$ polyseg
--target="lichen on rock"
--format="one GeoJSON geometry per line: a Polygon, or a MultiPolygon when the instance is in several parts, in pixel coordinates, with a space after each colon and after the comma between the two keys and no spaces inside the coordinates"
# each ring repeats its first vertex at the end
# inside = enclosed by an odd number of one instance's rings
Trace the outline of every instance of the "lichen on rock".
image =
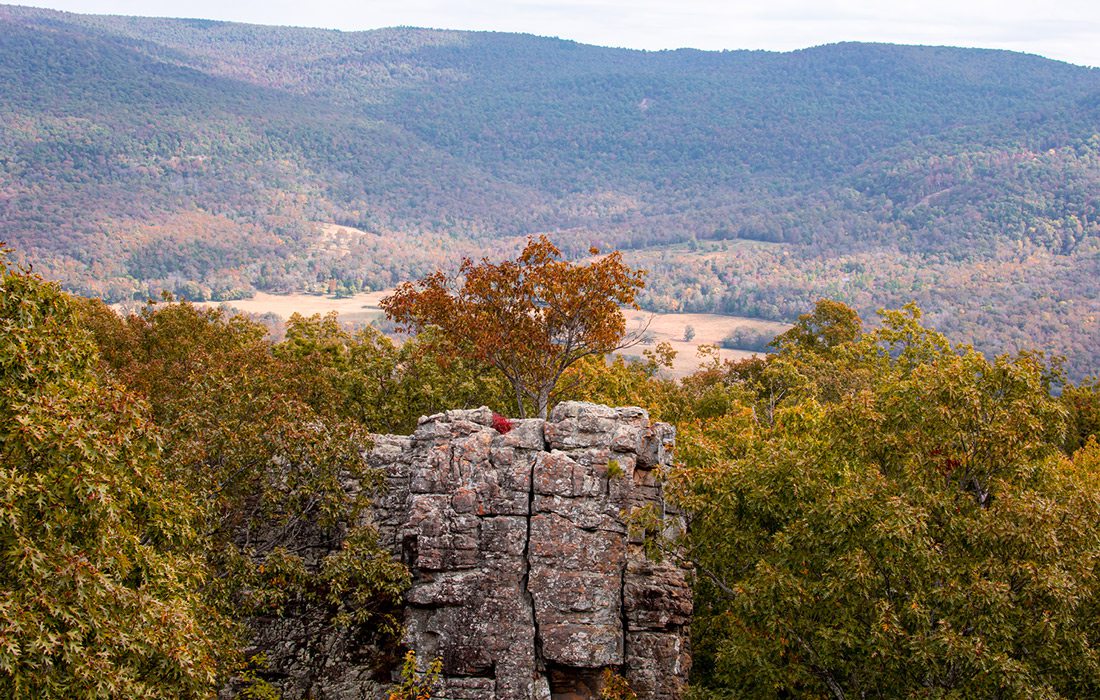
{"type": "MultiPolygon", "coordinates": [[[[645,410],[569,402],[558,405],[547,419],[513,420],[505,433],[489,408],[452,411],[422,418],[412,436],[377,436],[366,460],[385,475],[384,485],[374,496],[370,516],[383,544],[410,568],[413,582],[405,597],[405,643],[423,664],[442,659],[442,685],[433,697],[454,700],[541,700],[597,697],[605,668],[624,676],[640,699],[675,700],[682,696],[690,666],[688,631],[692,602],[685,571],[672,561],[648,559],[638,528],[629,527],[630,514],[641,509],[660,518],[661,532],[683,529],[682,517],[664,500],[662,472],[669,467],[675,430],[669,425],[650,421],[645,410]]],[[[311,619],[290,617],[257,621],[255,651],[267,654],[285,698],[322,698],[326,700],[373,700],[386,697],[380,649],[357,641],[355,630],[318,630],[309,650],[287,644],[309,630],[311,619]]]]}
{"type": "Polygon", "coordinates": [[[595,697],[603,668],[619,669],[641,698],[670,699],[681,697],[690,666],[687,627],[691,612],[691,594],[682,569],[673,562],[650,560],[626,521],[632,510],[654,506],[672,528],[682,527],[681,517],[664,502],[660,472],[668,467],[674,432],[670,425],[650,421],[645,410],[569,402],[557,406],[548,419],[517,420],[505,435],[494,429],[490,410],[452,411],[423,418],[414,434],[404,441],[382,440],[371,456],[372,465],[386,469],[390,488],[379,502],[378,518],[388,545],[401,556],[414,575],[407,599],[405,641],[421,659],[442,658],[444,681],[439,697],[529,699],[595,697]]]}

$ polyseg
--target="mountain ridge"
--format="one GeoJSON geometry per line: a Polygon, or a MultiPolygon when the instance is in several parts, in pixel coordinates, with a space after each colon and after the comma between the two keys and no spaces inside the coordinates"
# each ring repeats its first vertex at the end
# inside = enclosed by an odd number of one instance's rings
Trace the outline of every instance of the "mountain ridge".
{"type": "Polygon", "coordinates": [[[820,296],[837,296],[865,313],[917,299],[944,329],[991,352],[1018,349],[1023,337],[1070,356],[1075,373],[1096,371],[1100,293],[1091,272],[1100,243],[1100,140],[1100,70],[999,50],[843,42],[789,52],[614,49],[522,34],[400,28],[351,32],[188,20],[82,15],[0,5],[0,237],[74,290],[115,300],[148,296],[162,287],[192,298],[230,298],[253,290],[380,289],[490,248],[508,254],[528,235],[548,233],[570,254],[582,255],[591,244],[637,251],[634,260],[657,266],[645,303],[662,310],[724,312],[790,320],[820,296]],[[992,298],[985,290],[1038,264],[1008,317],[985,329],[977,312],[992,298]],[[378,235],[337,254],[318,245],[318,221],[352,226],[378,235]],[[738,246],[745,239],[780,244],[783,252],[738,246]]]}
{"type": "Polygon", "coordinates": [[[396,25],[363,29],[350,29],[288,24],[270,24],[236,20],[209,19],[196,16],[164,16],[74,12],[27,5],[0,3],[0,9],[28,16],[51,15],[91,26],[98,21],[108,23],[116,30],[120,23],[142,24],[144,29],[153,23],[181,23],[204,29],[241,27],[350,36],[408,31],[491,37],[512,36],[570,44],[585,47],[648,54],[690,53],[711,54],[763,54],[784,55],[815,51],[820,49],[850,45],[863,46],[905,46],[920,49],[946,49],[1030,57],[1093,70],[1100,70],[1100,66],[1092,66],[1030,52],[988,47],[969,47],[947,44],[906,44],[852,39],[826,42],[786,50],[733,48],[709,49],[687,46],[651,49],[590,43],[565,37],[517,31],[468,29],[413,25],[396,25]]]}

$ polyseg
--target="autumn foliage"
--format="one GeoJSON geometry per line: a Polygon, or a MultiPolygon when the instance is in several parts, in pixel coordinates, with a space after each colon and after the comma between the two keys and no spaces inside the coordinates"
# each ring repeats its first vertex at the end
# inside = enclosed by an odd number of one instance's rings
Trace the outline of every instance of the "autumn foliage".
{"type": "Polygon", "coordinates": [[[509,432],[513,429],[514,425],[508,418],[497,413],[492,413],[491,425],[499,434],[505,434],[509,432]]]}
{"type": "Polygon", "coordinates": [[[1053,370],[1034,352],[989,358],[922,325],[917,306],[881,313],[876,330],[861,332],[859,317],[838,302],[822,302],[776,341],[779,351],[762,359],[718,366],[680,385],[690,394],[668,408],[686,407],[678,417],[677,459],[671,490],[693,516],[686,547],[696,572],[693,654],[700,697],[918,697],[1051,698],[1096,697],[1100,694],[1100,576],[1100,539],[1095,524],[1100,516],[1100,447],[1082,424],[1075,453],[1064,453],[1065,403],[1052,395],[1053,370]]]}
{"type": "MultiPolygon", "coordinates": [[[[692,697],[978,697],[1100,697],[1100,379],[1065,385],[1058,363],[1034,352],[990,358],[927,327],[917,306],[883,312],[868,331],[852,308],[825,299],[776,339],[771,354],[731,363],[712,353],[700,371],[677,381],[663,375],[675,352],[665,343],[644,352],[645,362],[605,361],[600,353],[625,342],[620,304],[631,304],[643,280],[614,254],[583,264],[563,262],[555,246],[539,238],[515,262],[464,264],[457,279],[438,274],[402,288],[386,302],[392,315],[422,334],[400,345],[369,328],[352,334],[333,317],[291,318],[280,343],[247,318],[185,304],[157,304],[125,319],[0,260],[0,551],[0,698],[126,697],[201,698],[232,686],[248,698],[271,697],[301,657],[243,660],[245,619],[311,611],[317,624],[283,640],[291,649],[305,648],[334,630],[391,644],[408,571],[389,556],[369,525],[346,527],[366,513],[365,493],[344,490],[346,476],[373,483],[360,458],[370,432],[407,432],[422,414],[473,403],[503,412],[511,381],[520,405],[545,411],[551,397],[645,406],[653,418],[677,424],[676,465],[666,473],[668,492],[691,518],[691,529],[666,555],[686,558],[695,572],[692,697]],[[329,548],[324,557],[298,553],[302,541],[329,548]]],[[[438,690],[442,663],[409,655],[390,698],[425,699],[438,690]]],[[[600,697],[633,698],[624,680],[608,670],[600,697]]],[[[666,545],[655,532],[646,532],[646,548],[666,545]]],[[[497,413],[492,426],[504,433],[511,422],[497,413]]]]}
{"type": "Polygon", "coordinates": [[[201,593],[211,583],[202,559],[201,508],[183,485],[168,478],[158,437],[146,404],[115,381],[98,373],[98,355],[89,333],[79,326],[75,301],[58,288],[25,271],[7,266],[0,248],[0,553],[0,698],[208,698],[221,669],[228,625],[201,593]]]}
{"type": "Polygon", "coordinates": [[[456,354],[478,360],[501,371],[513,386],[519,417],[526,416],[525,400],[532,402],[538,415],[546,416],[555,387],[567,368],[585,356],[605,354],[624,346],[627,325],[619,306],[634,306],[636,293],[644,286],[644,272],[625,266],[618,251],[583,265],[561,260],[561,252],[545,236],[529,241],[518,259],[494,264],[485,259],[476,265],[471,259],[464,260],[455,279],[439,271],[419,281],[400,285],[380,306],[407,331],[439,328],[441,340],[456,354]]]}

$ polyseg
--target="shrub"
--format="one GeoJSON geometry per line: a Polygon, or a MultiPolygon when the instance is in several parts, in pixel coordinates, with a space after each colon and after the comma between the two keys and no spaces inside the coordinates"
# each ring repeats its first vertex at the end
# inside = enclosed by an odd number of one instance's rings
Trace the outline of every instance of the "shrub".
{"type": "Polygon", "coordinates": [[[758,352],[770,352],[775,351],[771,345],[776,335],[773,331],[748,328],[737,328],[730,332],[720,343],[721,347],[728,349],[734,349],[758,352]]]}
{"type": "Polygon", "coordinates": [[[625,472],[617,459],[612,459],[608,461],[607,470],[607,474],[610,479],[619,479],[625,477],[625,472]]]}
{"type": "Polygon", "coordinates": [[[406,653],[402,667],[400,683],[391,689],[387,700],[429,700],[439,684],[442,667],[442,662],[440,658],[435,658],[424,672],[418,672],[416,654],[411,650],[406,653]]]}
{"type": "Polygon", "coordinates": [[[638,696],[631,688],[629,684],[625,678],[610,668],[605,668],[601,677],[601,688],[598,696],[600,700],[637,700],[638,696]]]}
{"type": "Polygon", "coordinates": [[[515,424],[507,418],[495,412],[492,414],[491,425],[499,434],[505,434],[511,431],[515,424]]]}

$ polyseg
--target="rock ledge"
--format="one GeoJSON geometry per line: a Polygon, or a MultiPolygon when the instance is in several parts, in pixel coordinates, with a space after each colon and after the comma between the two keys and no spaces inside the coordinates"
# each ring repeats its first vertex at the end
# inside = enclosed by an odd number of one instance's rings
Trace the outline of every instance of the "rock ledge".
{"type": "Polygon", "coordinates": [[[644,509],[664,530],[682,528],[682,520],[663,500],[661,474],[668,466],[675,432],[670,425],[650,421],[645,410],[571,402],[558,405],[547,420],[516,420],[512,430],[502,435],[492,428],[489,408],[448,412],[422,418],[412,437],[381,436],[369,457],[372,466],[386,470],[387,490],[378,498],[377,521],[382,539],[412,569],[413,583],[407,597],[405,641],[423,662],[439,656],[443,660],[444,687],[438,697],[455,699],[536,699],[597,697],[602,669],[609,667],[623,674],[641,699],[672,700],[682,696],[690,665],[687,627],[691,612],[691,593],[683,572],[673,561],[652,561],[645,554],[637,527],[630,527],[629,514],[644,509]]]}

